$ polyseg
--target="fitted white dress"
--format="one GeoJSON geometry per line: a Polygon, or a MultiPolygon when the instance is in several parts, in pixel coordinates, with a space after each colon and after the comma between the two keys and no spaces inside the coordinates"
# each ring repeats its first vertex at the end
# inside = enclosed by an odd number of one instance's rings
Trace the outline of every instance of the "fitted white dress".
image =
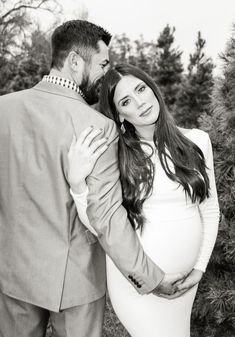
{"type": "MultiPolygon", "coordinates": [[[[142,232],[137,232],[140,240],[145,251],[151,258],[164,272],[169,273],[188,271],[194,268],[205,271],[208,262],[215,242],[218,228],[219,210],[214,176],[212,150],[208,135],[204,132],[197,129],[192,129],[185,135],[199,146],[204,153],[210,182],[210,197],[200,204],[191,202],[191,198],[186,198],[183,187],[167,178],[156,153],[152,158],[155,165],[155,176],[152,196],[145,201],[143,209],[146,218],[146,222],[142,232]]],[[[107,282],[109,294],[115,312],[132,337],[190,337],[190,322],[191,310],[197,289],[196,285],[181,297],[171,300],[165,299],[151,294],[147,295],[140,295],[118,269],[109,257],[107,257],[107,282]]],[[[79,195],[73,195],[81,219],[89,229],[90,224],[86,214],[86,193],[79,195]]]]}

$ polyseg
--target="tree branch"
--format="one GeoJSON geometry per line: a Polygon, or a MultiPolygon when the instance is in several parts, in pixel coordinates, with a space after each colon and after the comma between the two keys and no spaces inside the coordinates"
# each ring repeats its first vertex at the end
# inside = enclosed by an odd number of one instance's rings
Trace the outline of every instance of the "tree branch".
{"type": "Polygon", "coordinates": [[[44,10],[50,11],[50,9],[48,8],[44,8],[41,6],[49,1],[50,0],[41,0],[41,2],[37,5],[29,5],[23,4],[25,5],[20,5],[11,9],[1,17],[1,21],[5,21],[3,20],[14,12],[20,11],[22,9],[35,9],[35,10],[40,8],[44,10]]]}
{"type": "Polygon", "coordinates": [[[22,15],[18,15],[17,17],[13,17],[9,18],[10,19],[4,22],[0,22],[0,26],[3,26],[3,30],[9,26],[11,25],[15,25],[17,21],[17,26],[23,27],[24,26],[29,23],[25,19],[24,21],[24,16],[22,15]]]}

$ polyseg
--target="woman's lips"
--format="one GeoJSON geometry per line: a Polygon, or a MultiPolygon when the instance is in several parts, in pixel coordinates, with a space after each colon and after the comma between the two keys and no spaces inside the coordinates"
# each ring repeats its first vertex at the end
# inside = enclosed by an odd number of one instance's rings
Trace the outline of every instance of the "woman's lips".
{"type": "Polygon", "coordinates": [[[141,113],[140,116],[141,117],[148,115],[151,111],[152,110],[152,106],[150,107],[141,113]]]}

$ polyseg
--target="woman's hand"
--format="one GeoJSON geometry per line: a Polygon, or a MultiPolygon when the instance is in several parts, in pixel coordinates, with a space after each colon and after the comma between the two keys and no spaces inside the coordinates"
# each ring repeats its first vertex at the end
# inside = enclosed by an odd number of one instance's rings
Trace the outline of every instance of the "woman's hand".
{"type": "Polygon", "coordinates": [[[195,285],[199,283],[203,275],[203,271],[197,269],[193,269],[190,274],[186,277],[184,281],[178,284],[177,285],[177,290],[180,291],[186,291],[190,289],[195,285]]]}
{"type": "Polygon", "coordinates": [[[83,131],[80,135],[76,141],[75,135],[74,137],[68,153],[68,162],[69,166],[68,171],[68,181],[74,194],[78,194],[83,193],[86,187],[86,183],[85,180],[92,171],[94,167],[97,160],[100,156],[108,147],[107,142],[107,138],[102,138],[96,141],[95,139],[102,131],[102,129],[96,130],[91,126],[83,131]]]}

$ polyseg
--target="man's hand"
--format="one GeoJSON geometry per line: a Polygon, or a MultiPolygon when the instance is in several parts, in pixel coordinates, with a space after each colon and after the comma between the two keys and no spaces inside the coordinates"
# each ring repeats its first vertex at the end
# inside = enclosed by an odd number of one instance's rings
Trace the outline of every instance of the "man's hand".
{"type": "Polygon", "coordinates": [[[189,290],[194,286],[199,283],[203,275],[203,272],[199,270],[195,269],[193,269],[187,276],[184,280],[180,280],[175,283],[174,286],[176,290],[175,293],[171,294],[163,294],[160,292],[161,293],[157,295],[160,297],[163,297],[169,299],[174,299],[181,296],[189,290]]]}
{"type": "Polygon", "coordinates": [[[158,286],[154,289],[152,293],[155,295],[163,297],[167,297],[169,295],[173,295],[177,290],[177,284],[184,281],[184,279],[188,276],[189,272],[185,272],[183,273],[165,274],[164,278],[163,279],[158,286]]]}

